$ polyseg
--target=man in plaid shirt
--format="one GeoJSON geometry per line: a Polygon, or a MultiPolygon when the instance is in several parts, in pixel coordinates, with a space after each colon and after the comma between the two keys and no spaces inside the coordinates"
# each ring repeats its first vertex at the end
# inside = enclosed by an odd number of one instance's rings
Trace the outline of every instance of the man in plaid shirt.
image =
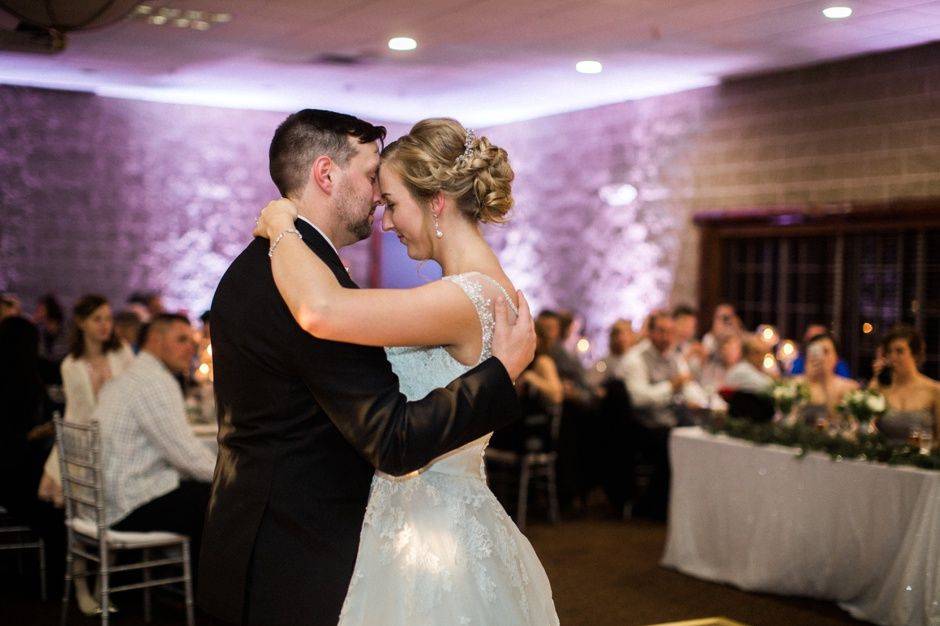
{"type": "Polygon", "coordinates": [[[174,375],[188,373],[196,349],[190,323],[183,315],[161,314],[153,319],[143,335],[141,351],[132,365],[102,390],[93,416],[100,424],[103,455],[107,523],[117,531],[170,531],[188,536],[191,540],[194,571],[215,463],[215,455],[195,437],[187,421],[183,393],[174,375]]]}

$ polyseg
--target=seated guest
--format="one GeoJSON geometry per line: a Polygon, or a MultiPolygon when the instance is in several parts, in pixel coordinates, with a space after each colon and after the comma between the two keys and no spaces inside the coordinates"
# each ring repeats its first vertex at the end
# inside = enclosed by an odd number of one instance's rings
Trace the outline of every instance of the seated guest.
{"type": "MultiPolygon", "coordinates": [[[[134,355],[115,335],[111,309],[107,299],[100,295],[90,294],[80,298],[73,308],[73,325],[69,343],[69,351],[60,367],[65,406],[64,421],[87,424],[90,420],[100,392],[111,379],[124,371],[132,361],[134,355]]],[[[53,449],[46,462],[39,488],[39,497],[61,507],[63,503],[58,451],[53,449]]],[[[76,578],[76,597],[80,610],[86,615],[95,615],[100,609],[98,602],[89,591],[87,578],[76,578]]],[[[84,571],[85,562],[80,558],[76,564],[78,571],[84,571]]]]}
{"type": "Polygon", "coordinates": [[[564,388],[554,361],[549,354],[549,335],[545,327],[545,323],[540,321],[534,324],[537,339],[535,357],[533,361],[517,380],[517,385],[528,390],[527,395],[537,398],[539,403],[546,406],[560,404],[564,396],[564,388]]]}
{"type": "Polygon", "coordinates": [[[716,351],[720,340],[724,337],[741,333],[742,329],[741,319],[737,316],[734,306],[729,303],[722,303],[717,305],[713,313],[713,320],[711,328],[702,339],[702,343],[704,350],[707,355],[713,355],[716,351]]]}
{"type": "Polygon", "coordinates": [[[736,391],[754,394],[768,393],[775,380],[763,370],[763,361],[767,351],[766,345],[762,339],[753,335],[749,335],[743,340],[742,351],[742,359],[730,368],[724,378],[724,387],[736,391]]]}
{"type": "Polygon", "coordinates": [[[624,381],[626,376],[625,367],[627,353],[638,341],[638,336],[634,331],[630,320],[618,319],[610,328],[608,339],[609,354],[605,358],[598,362],[594,369],[598,376],[598,384],[610,379],[624,381]]]}
{"type": "Polygon", "coordinates": [[[40,376],[39,333],[34,324],[21,316],[10,316],[0,321],[0,395],[3,405],[0,415],[0,490],[0,505],[19,521],[28,525],[44,539],[46,547],[46,561],[51,567],[46,577],[54,585],[61,584],[64,553],[63,512],[49,503],[38,500],[37,492],[43,465],[53,444],[54,434],[44,383],[40,376]]]}
{"type": "Polygon", "coordinates": [[[136,291],[129,296],[127,300],[127,308],[135,312],[143,323],[149,323],[154,316],[166,311],[160,294],[156,292],[142,291],[136,291]]]}
{"type": "Polygon", "coordinates": [[[161,296],[158,292],[151,292],[146,294],[146,300],[145,302],[148,310],[152,318],[166,312],[166,309],[161,296]]]}
{"type": "Polygon", "coordinates": [[[22,316],[22,306],[20,301],[14,294],[8,293],[0,293],[0,320],[14,316],[22,316]]]}
{"type": "Polygon", "coordinates": [[[116,336],[135,353],[139,351],[139,343],[140,335],[143,323],[139,315],[133,310],[128,309],[117,313],[114,317],[114,331],[116,336]]]}
{"type": "Polygon", "coordinates": [[[625,383],[632,409],[632,425],[637,439],[636,446],[655,469],[643,501],[635,503],[636,514],[665,519],[670,472],[667,447],[670,430],[684,418],[685,401],[683,393],[696,385],[687,365],[675,349],[675,327],[672,315],[664,311],[650,313],[647,323],[647,339],[634,346],[626,356],[625,383]]]}
{"type": "Polygon", "coordinates": [[[731,369],[742,360],[742,340],[738,334],[723,336],[719,341],[717,350],[702,366],[699,380],[703,388],[709,391],[714,392],[726,386],[726,376],[731,369]]]}
{"type": "Polygon", "coordinates": [[[588,408],[594,400],[594,393],[587,379],[584,367],[570,345],[577,329],[577,316],[569,312],[562,312],[544,311],[541,316],[546,326],[549,338],[549,348],[547,353],[555,363],[565,388],[565,401],[588,408]]]}
{"type": "MultiPolygon", "coordinates": [[[[87,424],[97,401],[99,393],[107,382],[125,370],[133,359],[133,354],[115,335],[110,305],[103,296],[91,294],[79,299],[73,310],[74,322],[68,356],[62,361],[61,372],[66,406],[64,421],[87,424]]],[[[58,454],[54,449],[47,460],[39,491],[40,498],[54,502],[61,506],[62,498],[59,470],[58,454]]],[[[84,609],[88,608],[82,599],[84,609]]]]}
{"type": "Polygon", "coordinates": [[[875,375],[870,387],[879,390],[886,399],[887,412],[878,419],[877,428],[894,443],[904,443],[913,430],[917,429],[931,433],[936,443],[940,437],[940,384],[919,372],[919,365],[923,363],[925,356],[924,342],[920,334],[912,327],[899,326],[888,333],[882,341],[881,348],[883,356],[874,363],[875,375]]]}
{"type": "Polygon", "coordinates": [[[626,387],[637,417],[646,427],[670,428],[677,425],[685,408],[703,408],[709,401],[708,396],[693,379],[688,365],[675,350],[675,328],[672,316],[663,310],[651,314],[647,323],[648,340],[641,342],[628,352],[626,363],[626,387]]]}
{"type": "Polygon", "coordinates": [[[549,346],[549,337],[544,320],[537,320],[534,325],[537,339],[535,358],[517,380],[516,384],[523,409],[523,418],[495,432],[489,444],[492,448],[522,452],[528,451],[527,442],[534,437],[542,450],[549,450],[549,422],[548,409],[560,405],[564,397],[564,388],[553,360],[547,353],[549,346]]]}
{"type": "Polygon", "coordinates": [[[676,349],[689,365],[695,379],[699,381],[703,367],[708,355],[703,344],[697,338],[698,313],[695,309],[687,305],[680,305],[673,308],[672,315],[676,330],[676,349]]]}
{"type": "Polygon", "coordinates": [[[573,316],[545,309],[539,314],[538,321],[543,327],[548,345],[547,354],[554,362],[564,388],[563,413],[559,445],[558,479],[559,499],[562,507],[567,508],[577,499],[583,503],[594,476],[593,460],[595,456],[591,423],[596,396],[587,377],[585,369],[576,355],[566,348],[565,343],[572,331],[573,316]]]}
{"type": "Polygon", "coordinates": [[[51,446],[51,429],[43,408],[48,403],[43,382],[39,373],[39,350],[40,336],[37,328],[31,321],[19,316],[11,316],[0,321],[0,388],[3,400],[0,443],[2,450],[0,465],[4,479],[0,483],[0,505],[17,514],[25,512],[32,506],[45,458],[51,446]],[[44,439],[45,450],[34,445],[44,439]]]}
{"type": "MultiPolygon", "coordinates": [[[[803,336],[803,340],[804,348],[792,363],[790,368],[789,375],[794,376],[804,374],[806,369],[805,348],[811,338],[815,336],[829,333],[827,325],[816,323],[812,323],[807,326],[803,336]]],[[[851,376],[848,364],[844,359],[838,358],[835,368],[835,373],[839,376],[846,378],[850,378],[851,376]]]]}
{"type": "Polygon", "coordinates": [[[107,524],[118,531],[172,531],[188,536],[191,540],[191,554],[195,565],[216,456],[195,437],[187,421],[183,393],[174,375],[187,372],[194,356],[195,346],[191,326],[184,316],[160,313],[151,321],[140,353],[129,368],[102,392],[94,417],[100,424],[103,450],[107,524]]]}
{"type": "Polygon", "coordinates": [[[202,325],[200,332],[201,339],[205,342],[206,346],[211,343],[211,310],[206,310],[199,318],[202,325]]]}
{"type": "Polygon", "coordinates": [[[211,321],[210,323],[211,312],[207,310],[200,316],[201,328],[197,334],[198,340],[197,356],[201,357],[205,352],[211,360],[211,350],[209,350],[211,343],[211,321]]]}
{"type": "Polygon", "coordinates": [[[65,320],[62,308],[54,294],[46,294],[40,298],[33,316],[33,322],[37,325],[40,335],[40,356],[45,359],[58,364],[67,355],[68,345],[64,324],[65,320]]]}
{"type": "Polygon", "coordinates": [[[813,337],[808,341],[806,351],[806,374],[795,378],[808,384],[810,397],[807,403],[800,408],[800,417],[808,423],[823,419],[831,421],[840,421],[840,415],[836,409],[847,392],[860,388],[854,380],[837,375],[835,371],[838,360],[838,352],[834,338],[828,332],[813,337]]]}

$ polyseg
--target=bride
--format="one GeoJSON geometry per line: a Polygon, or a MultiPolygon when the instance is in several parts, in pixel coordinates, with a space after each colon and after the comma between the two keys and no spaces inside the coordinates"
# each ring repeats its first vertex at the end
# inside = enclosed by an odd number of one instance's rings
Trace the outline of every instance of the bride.
{"type": "MultiPolygon", "coordinates": [[[[342,288],[326,265],[305,246],[290,246],[271,258],[276,285],[299,325],[321,339],[388,347],[387,354],[405,395],[412,401],[447,383],[489,357],[494,321],[494,304],[503,301],[514,314],[517,304],[515,289],[480,232],[480,223],[504,221],[513,201],[511,193],[513,174],[506,152],[451,119],[427,119],[416,124],[409,133],[384,148],[378,182],[385,207],[381,228],[394,231],[412,259],[436,261],[443,269],[444,279],[410,290],[342,288]]],[[[341,626],[373,624],[408,626],[454,624],[558,624],[548,579],[533,549],[487,487],[483,459],[490,434],[436,459],[422,469],[401,478],[375,473],[364,519],[355,568],[340,617],[341,626]]],[[[254,233],[271,239],[293,227],[298,212],[291,201],[283,199],[270,203],[262,213],[254,233]]]]}

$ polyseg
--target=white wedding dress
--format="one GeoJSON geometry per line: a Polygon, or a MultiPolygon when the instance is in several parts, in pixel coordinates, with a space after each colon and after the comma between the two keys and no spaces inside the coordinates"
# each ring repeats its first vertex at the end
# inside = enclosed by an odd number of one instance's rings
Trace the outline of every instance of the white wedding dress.
{"type": "MultiPolygon", "coordinates": [[[[378,472],[374,476],[360,539],[356,564],[339,622],[343,626],[547,625],[558,624],[549,581],[531,545],[503,509],[486,484],[483,456],[490,434],[438,458],[417,472],[398,478],[378,472]]],[[[443,347],[388,348],[388,357],[400,380],[401,392],[410,400],[420,399],[435,388],[445,386],[471,368],[456,361],[443,347]]],[[[507,296],[500,284],[480,273],[444,277],[461,287],[475,305],[484,332],[480,363],[490,356],[494,322],[492,299],[507,296]]]]}

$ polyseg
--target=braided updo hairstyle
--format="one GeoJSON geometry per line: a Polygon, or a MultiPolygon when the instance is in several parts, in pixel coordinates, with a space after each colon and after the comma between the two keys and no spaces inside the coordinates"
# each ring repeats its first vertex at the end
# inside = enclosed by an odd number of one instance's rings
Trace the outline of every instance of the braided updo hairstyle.
{"type": "Polygon", "coordinates": [[[413,198],[420,203],[426,203],[442,192],[454,198],[461,213],[472,220],[487,223],[502,223],[513,204],[511,188],[514,175],[505,150],[492,144],[486,137],[477,137],[472,140],[468,159],[457,159],[464,153],[467,130],[456,120],[448,118],[433,118],[420,121],[407,134],[386,146],[382,153],[383,166],[390,165],[399,173],[413,198]]]}

